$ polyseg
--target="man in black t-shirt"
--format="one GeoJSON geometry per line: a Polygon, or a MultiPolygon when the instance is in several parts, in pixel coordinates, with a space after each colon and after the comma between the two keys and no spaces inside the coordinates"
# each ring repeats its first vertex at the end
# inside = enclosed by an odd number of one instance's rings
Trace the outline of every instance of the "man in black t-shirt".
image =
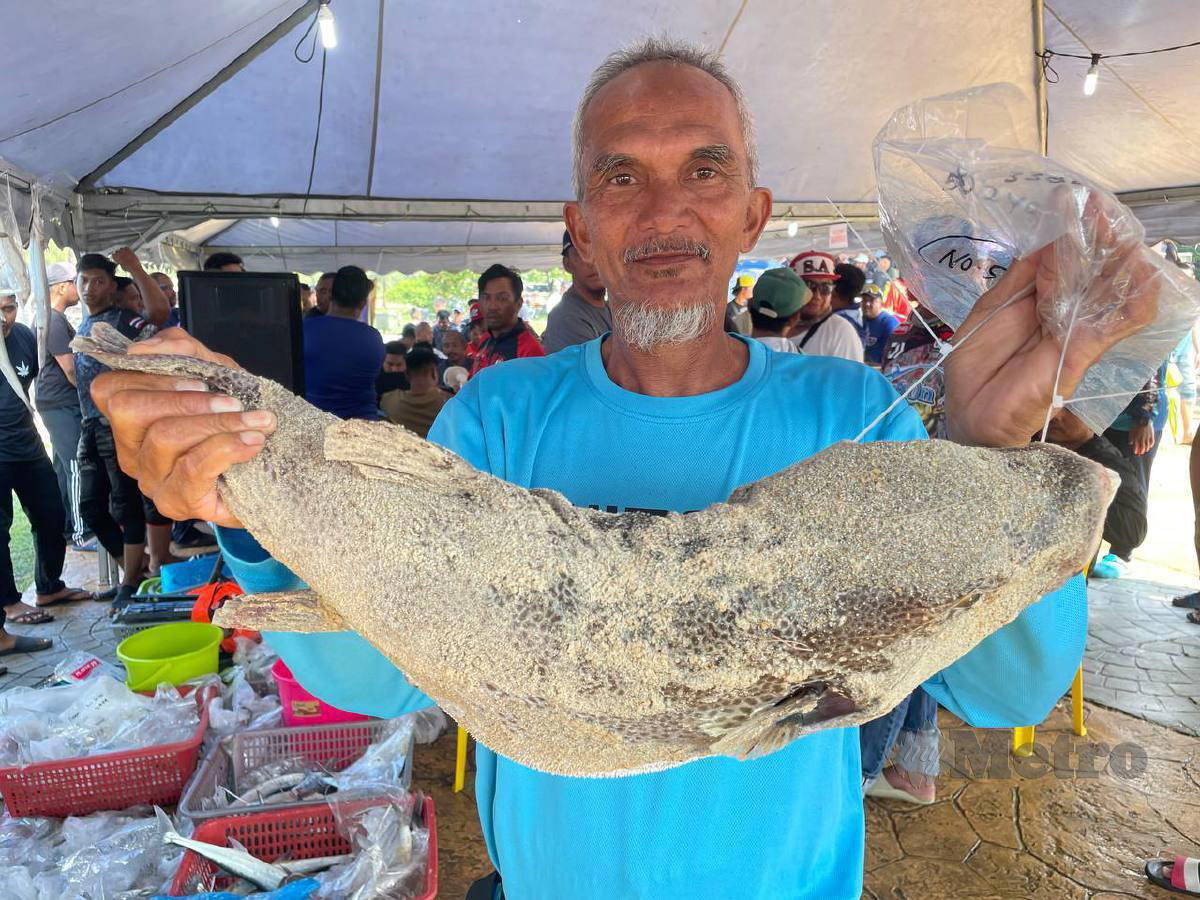
{"type": "Polygon", "coordinates": [[[60,496],[65,510],[64,541],[78,549],[94,549],[94,543],[87,543],[89,536],[79,511],[79,473],[76,455],[80,436],[81,416],[79,397],[75,382],[74,359],[69,345],[76,332],[64,312],[79,303],[79,295],[74,283],[74,268],[66,263],[54,263],[47,268],[51,307],[47,330],[47,344],[48,360],[38,373],[35,390],[35,407],[51,437],[54,469],[59,483],[60,496]]]}
{"type": "Polygon", "coordinates": [[[9,536],[13,518],[12,496],[15,492],[30,524],[35,540],[35,576],[38,607],[91,597],[90,593],[65,587],[61,579],[65,550],[62,538],[63,511],[54,472],[35,427],[28,389],[37,375],[37,342],[31,329],[16,322],[17,300],[12,293],[0,293],[0,323],[8,364],[0,375],[0,656],[18,652],[32,652],[50,647],[49,641],[11,635],[4,630],[5,623],[33,625],[54,621],[51,615],[21,601],[22,592],[16,584],[9,549],[9,536]]]}
{"type": "MultiPolygon", "coordinates": [[[[81,477],[80,506],[83,519],[109,554],[123,562],[122,583],[115,593],[119,605],[128,601],[142,578],[146,536],[146,521],[141,494],[135,480],[120,470],[111,428],[93,401],[90,390],[96,376],[109,369],[89,356],[74,354],[76,381],[82,413],[81,437],[77,453],[81,477]]],[[[168,320],[170,307],[157,282],[145,272],[133,251],[126,248],[114,252],[112,261],[100,254],[86,254],[78,261],[76,285],[87,311],[77,333],[87,336],[100,321],[134,340],[151,335],[168,320]],[[116,306],[116,263],[127,269],[140,291],[146,316],[142,317],[116,306]]]]}

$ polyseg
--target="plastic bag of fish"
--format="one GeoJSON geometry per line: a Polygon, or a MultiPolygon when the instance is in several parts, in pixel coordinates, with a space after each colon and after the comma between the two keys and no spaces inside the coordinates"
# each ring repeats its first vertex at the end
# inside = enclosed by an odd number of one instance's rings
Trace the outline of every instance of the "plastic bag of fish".
{"type": "Polygon", "coordinates": [[[74,684],[45,689],[15,688],[0,694],[0,766],[23,765],[134,749],[186,740],[194,733],[199,723],[196,702],[169,685],[161,685],[153,698],[137,694],[108,675],[98,675],[74,684]]]}
{"type": "Polygon", "coordinates": [[[7,900],[61,900],[68,897],[82,900],[145,897],[168,884],[183,857],[175,847],[164,852],[158,827],[150,808],[137,808],[117,813],[105,812],[63,819],[37,817],[0,819],[0,894],[7,900]]]}
{"type": "Polygon", "coordinates": [[[227,877],[218,882],[220,891],[198,895],[209,899],[246,896],[266,900],[308,900],[318,898],[337,898],[341,900],[366,900],[371,897],[404,900],[423,894],[428,862],[429,833],[421,817],[422,795],[377,786],[372,791],[359,787],[329,800],[339,832],[350,842],[350,851],[343,855],[291,860],[289,853],[274,861],[260,860],[231,838],[231,846],[219,846],[182,837],[174,831],[170,820],[158,809],[163,844],[182,847],[212,862],[227,877]],[[232,884],[223,883],[230,875],[234,880],[232,884]]]}
{"type": "Polygon", "coordinates": [[[224,777],[216,777],[211,794],[201,799],[200,808],[204,811],[236,809],[318,801],[332,794],[366,786],[387,788],[406,787],[410,776],[409,764],[415,723],[411,716],[403,716],[388,722],[380,739],[369,745],[359,758],[338,770],[326,761],[306,754],[297,754],[265,761],[239,774],[240,767],[227,758],[242,751],[235,743],[254,741],[254,737],[238,737],[223,743],[216,752],[227,755],[218,768],[224,777]]]}

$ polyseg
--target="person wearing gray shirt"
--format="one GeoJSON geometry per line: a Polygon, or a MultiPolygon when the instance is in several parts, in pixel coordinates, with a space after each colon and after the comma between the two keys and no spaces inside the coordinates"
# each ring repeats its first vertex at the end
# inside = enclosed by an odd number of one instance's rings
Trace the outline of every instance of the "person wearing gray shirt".
{"type": "Polygon", "coordinates": [[[563,232],[563,266],[573,279],[571,287],[565,292],[561,300],[549,313],[546,329],[540,338],[546,354],[554,353],[566,347],[586,342],[611,331],[611,316],[606,300],[605,289],[595,268],[584,260],[574,246],[568,231],[563,232]]]}

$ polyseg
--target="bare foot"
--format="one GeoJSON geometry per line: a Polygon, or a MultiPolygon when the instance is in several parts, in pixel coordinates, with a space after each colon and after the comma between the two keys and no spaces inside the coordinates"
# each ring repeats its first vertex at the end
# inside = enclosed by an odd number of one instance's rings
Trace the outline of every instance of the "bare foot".
{"type": "Polygon", "coordinates": [[[42,607],[51,606],[62,603],[90,600],[94,598],[94,593],[79,588],[65,587],[56,593],[44,595],[40,594],[36,596],[36,607],[42,607]]]}

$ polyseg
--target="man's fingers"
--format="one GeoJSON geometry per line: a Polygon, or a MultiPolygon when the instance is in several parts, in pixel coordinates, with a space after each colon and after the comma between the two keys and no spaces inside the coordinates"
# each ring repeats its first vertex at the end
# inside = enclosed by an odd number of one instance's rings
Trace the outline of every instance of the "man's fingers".
{"type": "Polygon", "coordinates": [[[202,441],[178,458],[170,474],[149,494],[164,515],[177,520],[198,518],[236,527],[237,522],[221,501],[217,489],[217,478],[235,464],[249,460],[261,449],[265,436],[260,432],[219,433],[202,441]]]}
{"type": "Polygon", "coordinates": [[[182,391],[207,391],[207,386],[198,380],[179,377],[127,371],[113,371],[100,374],[92,383],[92,397],[103,414],[109,418],[109,402],[112,396],[123,391],[152,391],[159,392],[182,391]]]}
{"type": "Polygon", "coordinates": [[[248,433],[256,436],[252,441],[242,441],[242,446],[256,448],[248,455],[239,457],[237,461],[244,461],[254,455],[262,445],[265,434],[274,431],[275,415],[265,410],[253,410],[248,412],[234,412],[163,418],[154,421],[147,427],[137,452],[137,477],[151,486],[156,486],[168,478],[183,457],[193,449],[215,435],[248,433]]]}

